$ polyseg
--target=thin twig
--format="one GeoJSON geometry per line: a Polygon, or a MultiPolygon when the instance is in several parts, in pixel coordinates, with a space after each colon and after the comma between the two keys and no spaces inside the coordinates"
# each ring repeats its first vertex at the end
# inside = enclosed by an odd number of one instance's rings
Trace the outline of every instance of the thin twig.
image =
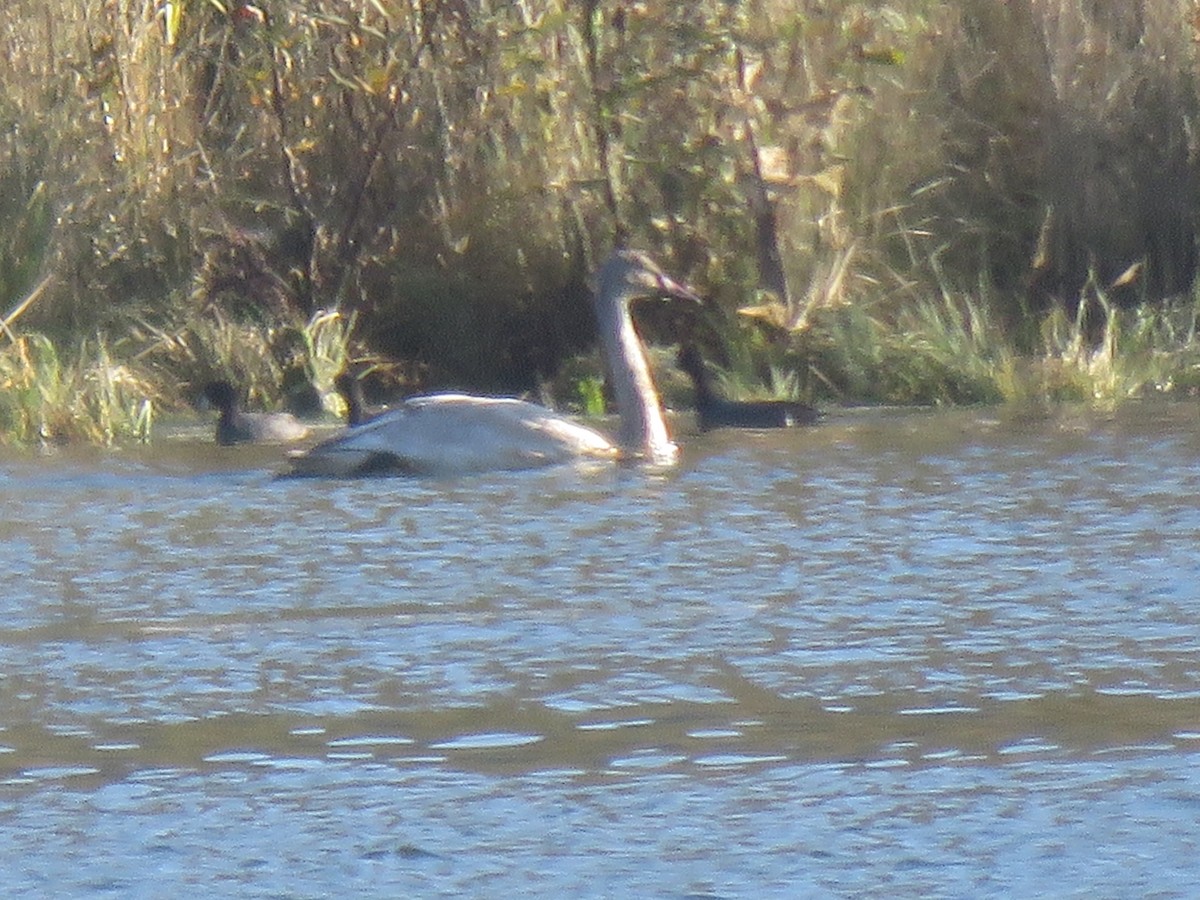
{"type": "Polygon", "coordinates": [[[48,273],[34,289],[11,310],[0,322],[0,328],[9,338],[11,342],[16,343],[16,337],[10,327],[39,297],[52,280],[53,275],[48,273]]]}

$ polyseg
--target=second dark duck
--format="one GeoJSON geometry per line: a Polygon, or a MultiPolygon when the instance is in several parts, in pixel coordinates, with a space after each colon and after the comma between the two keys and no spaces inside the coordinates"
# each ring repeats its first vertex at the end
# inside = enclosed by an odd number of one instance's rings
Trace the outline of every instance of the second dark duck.
{"type": "Polygon", "coordinates": [[[227,380],[210,382],[204,389],[204,395],[208,402],[219,411],[216,432],[216,442],[224,446],[245,443],[288,443],[301,440],[309,434],[309,428],[289,413],[258,413],[246,412],[239,409],[237,392],[227,380]]]}
{"type": "Polygon", "coordinates": [[[712,376],[698,350],[692,344],[685,344],[680,350],[677,361],[681,370],[689,376],[694,388],[696,413],[700,430],[720,428],[750,428],[761,429],[803,426],[815,423],[822,416],[817,409],[801,402],[777,400],[745,401],[732,401],[718,395],[714,388],[712,376]]]}

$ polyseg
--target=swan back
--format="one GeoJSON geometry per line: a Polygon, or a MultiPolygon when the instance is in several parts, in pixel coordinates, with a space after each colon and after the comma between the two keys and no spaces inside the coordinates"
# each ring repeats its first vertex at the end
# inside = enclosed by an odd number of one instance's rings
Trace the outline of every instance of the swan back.
{"type": "Polygon", "coordinates": [[[605,436],[539,406],[515,399],[453,394],[438,394],[409,398],[401,404],[292,458],[293,474],[343,477],[390,472],[402,474],[440,474],[534,468],[583,458],[612,459],[618,451],[605,436]]]}

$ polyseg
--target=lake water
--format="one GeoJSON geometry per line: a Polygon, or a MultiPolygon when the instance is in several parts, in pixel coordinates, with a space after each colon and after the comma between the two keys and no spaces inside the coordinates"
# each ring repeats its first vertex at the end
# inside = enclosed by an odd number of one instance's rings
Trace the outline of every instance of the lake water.
{"type": "Polygon", "coordinates": [[[1200,406],[1137,404],[1110,415],[1073,410],[838,413],[806,432],[684,434],[682,463],[670,472],[572,468],[439,480],[275,481],[281,450],[212,447],[209,434],[117,452],[0,453],[0,864],[7,896],[43,897],[494,897],[1193,896],[1200,878],[1200,406]]]}

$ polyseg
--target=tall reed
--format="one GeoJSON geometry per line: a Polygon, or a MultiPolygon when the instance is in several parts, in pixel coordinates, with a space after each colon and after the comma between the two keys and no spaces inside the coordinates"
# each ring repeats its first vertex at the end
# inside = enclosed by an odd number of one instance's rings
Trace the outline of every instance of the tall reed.
{"type": "Polygon", "coordinates": [[[154,390],[127,365],[115,361],[106,342],[100,338],[83,342],[71,359],[63,360],[53,343],[43,335],[29,333],[0,347],[0,441],[12,440],[29,443],[58,443],[78,441],[109,445],[122,440],[149,441],[153,422],[154,390]]]}

